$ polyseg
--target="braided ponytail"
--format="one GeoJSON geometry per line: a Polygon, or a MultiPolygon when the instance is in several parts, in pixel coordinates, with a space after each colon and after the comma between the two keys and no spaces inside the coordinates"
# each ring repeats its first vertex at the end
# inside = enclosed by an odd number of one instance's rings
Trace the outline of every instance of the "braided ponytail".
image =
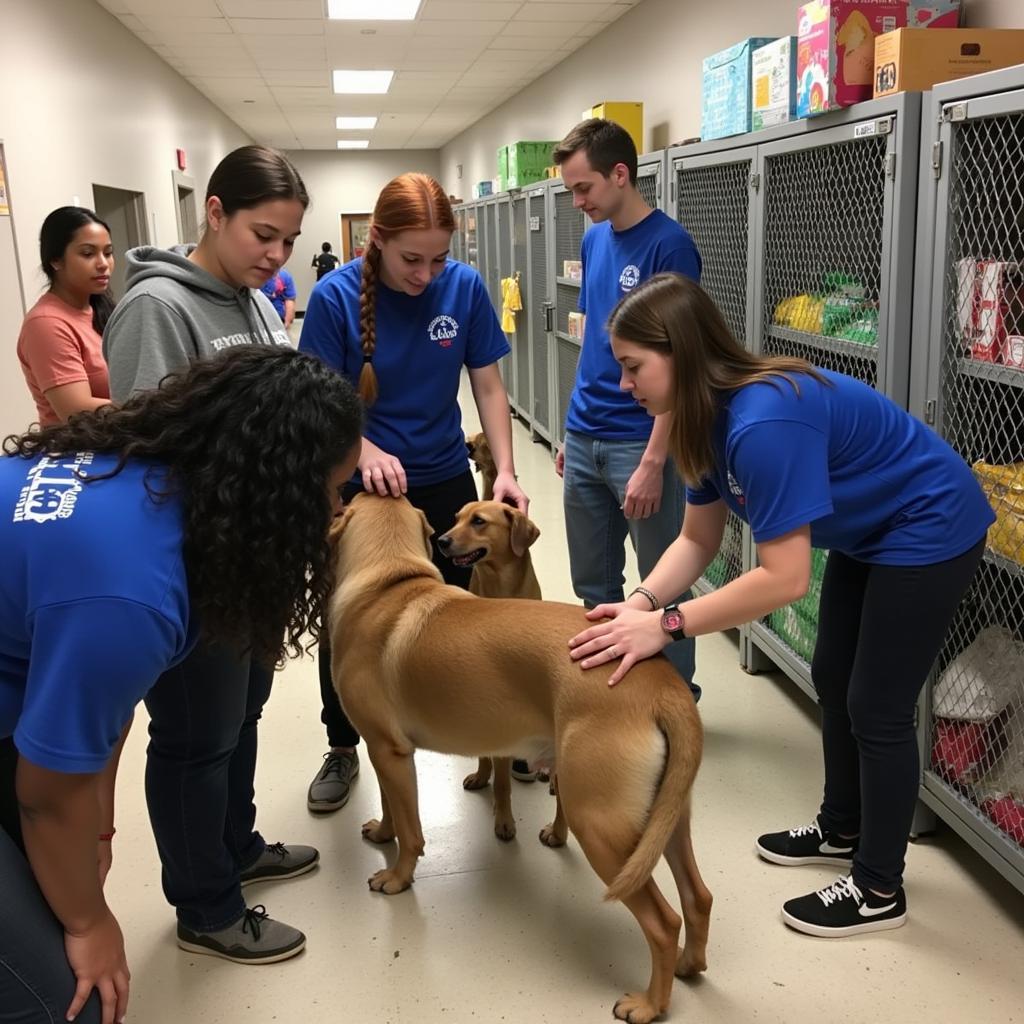
{"type": "Polygon", "coordinates": [[[376,300],[380,261],[380,249],[371,241],[368,245],[363,258],[359,299],[360,307],[360,331],[363,362],[358,381],[358,394],[368,408],[377,400],[379,393],[378,380],[372,365],[372,360],[376,343],[376,300]]]}

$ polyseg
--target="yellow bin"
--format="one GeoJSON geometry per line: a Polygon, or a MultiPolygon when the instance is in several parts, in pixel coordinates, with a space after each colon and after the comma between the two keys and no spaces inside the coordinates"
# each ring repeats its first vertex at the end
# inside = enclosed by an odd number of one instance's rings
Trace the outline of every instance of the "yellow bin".
{"type": "Polygon", "coordinates": [[[631,135],[637,150],[638,154],[644,153],[643,116],[643,103],[637,102],[604,101],[583,112],[582,119],[595,118],[600,118],[612,121],[622,126],[631,135]]]}

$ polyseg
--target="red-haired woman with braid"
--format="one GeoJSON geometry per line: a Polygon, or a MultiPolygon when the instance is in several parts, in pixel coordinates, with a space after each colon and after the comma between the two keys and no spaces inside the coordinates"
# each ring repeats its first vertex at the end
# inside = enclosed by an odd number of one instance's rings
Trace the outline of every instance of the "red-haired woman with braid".
{"type": "MultiPolygon", "coordinates": [[[[373,209],[367,253],[325,277],[313,289],[303,322],[299,349],[315,356],[357,384],[366,406],[362,451],[356,474],[343,497],[347,499],[360,490],[406,497],[424,512],[438,537],[452,526],[458,509],[477,497],[464,440],[458,398],[461,371],[467,369],[477,410],[498,469],[493,498],[509,501],[525,512],[529,501],[515,479],[509,404],[496,362],[510,351],[478,271],[448,257],[455,220],[443,187],[429,175],[408,172],[387,183],[373,209]]],[[[358,773],[357,734],[341,709],[330,678],[330,658],[320,646],[320,681],[330,749],[308,792],[308,808],[318,813],[337,810],[347,802],[353,777],[358,773]]],[[[441,556],[435,546],[433,559],[448,583],[467,587],[471,571],[441,556]]]]}

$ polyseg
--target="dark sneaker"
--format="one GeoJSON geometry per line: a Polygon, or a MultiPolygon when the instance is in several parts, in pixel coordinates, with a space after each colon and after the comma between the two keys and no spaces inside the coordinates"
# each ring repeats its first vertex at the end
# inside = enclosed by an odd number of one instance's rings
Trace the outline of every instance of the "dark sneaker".
{"type": "Polygon", "coordinates": [[[359,775],[359,760],[356,751],[336,752],[330,751],[323,756],[323,764],[308,789],[307,806],[309,810],[318,813],[330,813],[343,807],[350,798],[352,781],[359,775]]]}
{"type": "Polygon", "coordinates": [[[263,905],[248,908],[239,920],[227,928],[213,932],[194,932],[179,923],[177,929],[177,942],[180,948],[190,952],[219,957],[236,963],[253,965],[273,963],[288,959],[300,953],[305,946],[306,938],[303,932],[270,918],[263,905]]]}
{"type": "Polygon", "coordinates": [[[267,845],[255,863],[241,874],[241,886],[245,886],[257,882],[291,878],[311,871],[319,862],[319,853],[314,847],[276,843],[267,845]]]}
{"type": "Polygon", "coordinates": [[[531,770],[527,761],[523,759],[514,759],[511,764],[511,773],[512,777],[522,782],[531,783],[537,780],[537,772],[531,770]]]}
{"type": "Polygon", "coordinates": [[[774,863],[786,865],[835,864],[844,867],[851,867],[852,858],[858,847],[858,837],[846,839],[821,829],[818,817],[809,825],[777,833],[764,834],[757,839],[755,847],[757,853],[764,859],[774,863]]]}
{"type": "Polygon", "coordinates": [[[851,876],[839,878],[835,883],[816,892],[785,902],[782,911],[783,921],[792,928],[809,935],[824,937],[838,937],[898,928],[904,924],[907,918],[905,893],[901,886],[891,897],[881,897],[866,889],[862,891],[853,881],[851,876]]]}

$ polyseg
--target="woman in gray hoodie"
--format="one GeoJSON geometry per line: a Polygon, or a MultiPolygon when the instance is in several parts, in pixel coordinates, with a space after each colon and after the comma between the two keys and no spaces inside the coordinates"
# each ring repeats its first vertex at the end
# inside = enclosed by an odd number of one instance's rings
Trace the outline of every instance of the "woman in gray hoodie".
{"type": "MultiPolygon", "coordinates": [[[[145,697],[151,725],[146,774],[147,804],[162,865],[164,895],[177,910],[179,947],[243,963],[270,963],[299,953],[305,940],[296,928],[263,919],[260,927],[252,927],[240,886],[255,881],[296,876],[315,867],[320,854],[312,847],[266,843],[255,827],[254,783],[258,720],[271,688],[273,671],[250,658],[250,652],[219,642],[200,643],[190,656],[160,679],[145,697]]],[[[128,252],[127,291],[104,332],[104,351],[110,370],[111,398],[116,402],[158,386],[164,376],[236,345],[290,345],[281,320],[260,288],[290,257],[309,199],[300,176],[281,152],[249,145],[227,155],[212,173],[205,196],[206,231],[198,245],[163,250],[145,246],[128,252]]]]}

